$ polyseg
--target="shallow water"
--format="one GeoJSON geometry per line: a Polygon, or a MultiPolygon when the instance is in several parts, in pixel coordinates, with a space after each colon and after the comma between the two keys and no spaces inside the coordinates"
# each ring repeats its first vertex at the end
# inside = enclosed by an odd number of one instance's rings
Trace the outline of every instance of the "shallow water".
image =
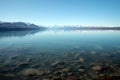
{"type": "MultiPolygon", "coordinates": [[[[33,72],[38,73],[43,74],[40,72],[44,72],[45,73],[44,77],[43,75],[36,76],[41,80],[43,79],[54,80],[56,79],[52,79],[57,76],[58,77],[63,78],[60,80],[64,80],[68,78],[69,73],[72,73],[78,80],[83,78],[86,80],[89,78],[91,80],[95,79],[97,80],[100,76],[96,74],[97,77],[90,76],[90,75],[95,74],[96,71],[92,71],[91,66],[93,63],[99,67],[98,63],[106,66],[107,65],[114,67],[120,69],[120,31],[114,31],[110,30],[108,31],[41,31],[23,31],[15,32],[17,31],[4,32],[0,32],[0,78],[3,80],[8,79],[6,78],[11,77],[10,74],[12,74],[12,76],[11,80],[17,79],[18,80],[18,77],[21,77],[22,80],[31,80],[27,77],[26,79],[26,75],[25,70],[30,68],[31,69],[32,67],[33,72]],[[52,64],[57,62],[62,62],[66,63],[63,66],[56,70],[55,66],[53,71],[53,66],[52,64]],[[71,69],[67,72],[60,72],[62,73],[56,75],[55,72],[56,71],[62,70],[64,68],[69,68],[71,69]],[[79,65],[81,65],[85,66],[84,71],[85,69],[84,76],[83,73],[79,71],[79,65]],[[62,76],[60,75],[64,73],[67,76],[65,76],[60,77],[62,76]],[[16,68],[12,72],[11,68],[16,68]],[[48,71],[52,72],[49,74],[46,72],[48,71]],[[36,72],[33,69],[34,69],[38,70],[36,72]],[[85,77],[85,75],[88,75],[88,76],[85,77]],[[8,71],[4,70],[8,69],[8,71]],[[9,74],[9,76],[5,76],[9,74]],[[82,76],[81,78],[78,76],[82,76]],[[20,65],[23,64],[22,66],[20,65]]],[[[108,76],[112,75],[116,76],[116,73],[119,77],[120,76],[120,72],[116,70],[114,74],[108,70],[108,71],[100,73],[108,76]]]]}

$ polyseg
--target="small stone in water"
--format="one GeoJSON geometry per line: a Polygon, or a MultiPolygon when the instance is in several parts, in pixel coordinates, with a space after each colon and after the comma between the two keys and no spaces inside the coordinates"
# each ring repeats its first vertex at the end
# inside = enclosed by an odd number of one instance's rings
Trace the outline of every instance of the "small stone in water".
{"type": "Polygon", "coordinates": [[[69,72],[71,70],[69,68],[66,68],[62,69],[62,72],[69,72]]]}
{"type": "Polygon", "coordinates": [[[77,80],[75,76],[70,76],[66,79],[69,80],[77,80]]]}
{"type": "Polygon", "coordinates": [[[80,58],[79,60],[80,62],[84,62],[84,58],[80,58]]]}
{"type": "Polygon", "coordinates": [[[79,70],[77,71],[84,72],[84,69],[77,69],[79,70]]]}
{"type": "Polygon", "coordinates": [[[92,66],[92,69],[96,71],[98,71],[102,69],[103,67],[99,65],[94,65],[96,66],[92,66]]]}
{"type": "Polygon", "coordinates": [[[19,58],[19,56],[12,56],[11,59],[15,59],[19,58]]]}
{"type": "Polygon", "coordinates": [[[21,67],[25,67],[29,65],[28,62],[24,62],[22,63],[21,63],[17,66],[21,67]]]}
{"type": "Polygon", "coordinates": [[[41,73],[39,71],[33,68],[29,68],[31,69],[27,69],[22,72],[22,73],[24,76],[35,75],[39,75],[41,73]]]}

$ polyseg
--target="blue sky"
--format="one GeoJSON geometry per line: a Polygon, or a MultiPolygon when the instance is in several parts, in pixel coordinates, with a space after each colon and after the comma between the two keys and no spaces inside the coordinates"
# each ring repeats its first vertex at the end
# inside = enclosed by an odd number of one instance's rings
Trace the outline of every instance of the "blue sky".
{"type": "Polygon", "coordinates": [[[40,25],[82,25],[99,26],[120,26],[120,0],[0,0],[0,21],[6,21],[15,22],[19,21],[26,22],[34,23],[40,25]]]}

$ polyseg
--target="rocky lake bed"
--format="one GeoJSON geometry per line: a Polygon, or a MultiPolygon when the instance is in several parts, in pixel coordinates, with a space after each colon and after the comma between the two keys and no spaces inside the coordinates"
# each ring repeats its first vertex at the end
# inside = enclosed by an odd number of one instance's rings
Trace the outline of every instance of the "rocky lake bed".
{"type": "Polygon", "coordinates": [[[74,51],[68,52],[64,52],[60,54],[51,54],[43,53],[33,54],[19,55],[15,55],[9,56],[2,54],[0,54],[0,80],[120,80],[120,57],[120,53],[119,51],[113,52],[105,52],[89,51],[81,50],[77,52],[72,49],[74,51]]]}

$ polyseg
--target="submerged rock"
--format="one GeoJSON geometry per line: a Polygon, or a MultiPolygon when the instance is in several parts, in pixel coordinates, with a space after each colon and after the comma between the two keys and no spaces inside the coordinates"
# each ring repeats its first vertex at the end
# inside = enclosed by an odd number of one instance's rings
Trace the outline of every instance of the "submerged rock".
{"type": "Polygon", "coordinates": [[[78,69],[79,72],[84,72],[86,70],[82,69],[78,69]]]}
{"type": "Polygon", "coordinates": [[[61,69],[65,67],[65,63],[63,62],[56,62],[51,64],[53,68],[61,69]]]}
{"type": "Polygon", "coordinates": [[[14,60],[20,57],[18,56],[12,56],[10,59],[14,60]]]}
{"type": "Polygon", "coordinates": [[[68,68],[64,68],[63,67],[62,72],[69,72],[71,70],[68,68]]]}
{"type": "Polygon", "coordinates": [[[96,52],[95,51],[91,51],[91,54],[96,54],[96,52]]]}
{"type": "Polygon", "coordinates": [[[85,63],[84,59],[85,58],[80,58],[79,61],[83,63],[84,61],[85,63]]]}
{"type": "Polygon", "coordinates": [[[76,80],[78,79],[74,76],[70,76],[65,80],[76,80]]]}
{"type": "Polygon", "coordinates": [[[23,62],[19,64],[18,63],[18,67],[23,68],[28,66],[30,64],[27,62],[23,62]]]}
{"type": "Polygon", "coordinates": [[[29,62],[33,60],[29,58],[28,58],[24,61],[29,62]]]}
{"type": "Polygon", "coordinates": [[[61,73],[62,72],[56,71],[55,70],[53,74],[59,76],[61,73]]]}
{"type": "Polygon", "coordinates": [[[37,69],[31,68],[27,69],[22,71],[22,75],[26,76],[35,75],[39,75],[40,73],[37,69]]]}
{"type": "Polygon", "coordinates": [[[60,61],[56,62],[55,62],[51,64],[54,68],[56,66],[59,65],[64,65],[66,63],[62,62],[58,62],[60,61]]]}
{"type": "Polygon", "coordinates": [[[80,57],[80,53],[76,53],[74,57],[75,59],[80,57]]]}
{"type": "Polygon", "coordinates": [[[103,66],[99,65],[96,65],[92,66],[92,69],[96,71],[102,70],[103,68],[103,66]]]}

